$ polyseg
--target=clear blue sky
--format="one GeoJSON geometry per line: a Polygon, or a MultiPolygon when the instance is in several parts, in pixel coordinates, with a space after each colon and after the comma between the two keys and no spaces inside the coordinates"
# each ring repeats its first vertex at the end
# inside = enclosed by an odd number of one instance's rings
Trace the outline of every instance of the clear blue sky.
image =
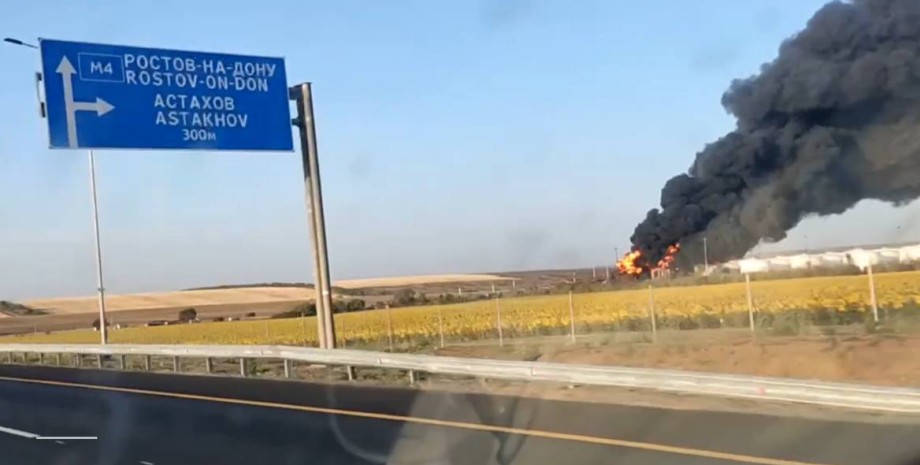
{"type": "MultiPolygon", "coordinates": [[[[718,101],[732,78],[750,75],[774,56],[781,40],[802,28],[822,0],[523,1],[519,0],[409,1],[94,1],[91,9],[83,2],[42,0],[4,4],[0,35],[32,40],[36,37],[287,57],[288,82],[313,81],[333,278],[599,265],[612,262],[615,247],[624,252],[634,224],[656,203],[662,182],[690,165],[695,152],[734,126],[718,101]]],[[[110,292],[152,291],[222,283],[312,280],[299,155],[105,151],[97,156],[106,275],[110,292]]],[[[0,299],[92,294],[95,284],[86,152],[49,151],[43,122],[37,115],[31,74],[38,68],[37,52],[5,44],[0,50],[0,136],[0,299]]],[[[914,206],[899,210],[866,204],[839,219],[809,221],[780,246],[801,247],[806,234],[811,245],[898,240],[920,228],[914,206]]]]}

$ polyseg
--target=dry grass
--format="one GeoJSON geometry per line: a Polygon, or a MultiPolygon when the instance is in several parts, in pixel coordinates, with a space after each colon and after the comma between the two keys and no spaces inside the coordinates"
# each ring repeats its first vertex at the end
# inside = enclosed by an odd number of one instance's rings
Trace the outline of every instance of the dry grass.
{"type": "MultiPolygon", "coordinates": [[[[118,311],[214,305],[241,304],[256,304],[313,299],[314,293],[313,289],[278,287],[255,287],[250,288],[186,291],[155,293],[115,295],[107,296],[106,302],[108,311],[118,311]]],[[[68,314],[91,313],[98,311],[96,296],[88,297],[46,299],[28,301],[23,303],[33,308],[43,309],[56,314],[68,314]]]]}
{"type": "Polygon", "coordinates": [[[338,281],[334,283],[335,286],[347,289],[355,289],[381,287],[393,287],[432,284],[461,283],[497,281],[505,281],[513,279],[511,278],[486,274],[446,274],[444,275],[432,275],[376,278],[347,280],[338,281]]]}

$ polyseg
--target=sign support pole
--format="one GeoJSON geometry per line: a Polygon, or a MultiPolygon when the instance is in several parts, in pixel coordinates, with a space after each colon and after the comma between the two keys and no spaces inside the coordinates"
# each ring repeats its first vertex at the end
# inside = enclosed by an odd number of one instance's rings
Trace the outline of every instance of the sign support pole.
{"type": "Polygon", "coordinates": [[[98,215],[98,209],[97,192],[95,170],[95,159],[93,150],[89,150],[88,153],[93,219],[96,257],[97,279],[97,285],[99,316],[99,329],[101,338],[100,343],[103,345],[107,344],[108,340],[105,299],[105,293],[103,273],[103,266],[98,215]]]}
{"type": "Polygon", "coordinates": [[[311,237],[314,254],[315,285],[319,344],[320,348],[334,349],[336,345],[329,272],[328,255],[326,240],[322,196],[313,108],[311,83],[303,83],[290,88],[290,98],[296,101],[298,116],[294,122],[300,133],[301,147],[308,211],[308,222],[311,232],[311,237]]]}

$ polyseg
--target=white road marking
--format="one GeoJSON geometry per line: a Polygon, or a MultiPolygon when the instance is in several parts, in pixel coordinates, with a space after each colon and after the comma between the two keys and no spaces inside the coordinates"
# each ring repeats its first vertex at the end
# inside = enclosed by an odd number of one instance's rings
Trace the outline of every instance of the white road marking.
{"type": "Polygon", "coordinates": [[[143,465],[154,465],[154,463],[153,462],[145,461],[140,461],[140,464],[143,465]]]}
{"type": "Polygon", "coordinates": [[[57,444],[64,445],[65,443],[63,441],[57,440],[54,442],[57,444]]]}
{"type": "Polygon", "coordinates": [[[37,434],[8,427],[0,426],[0,433],[4,433],[29,439],[44,440],[52,440],[60,444],[64,443],[61,441],[70,440],[97,440],[98,436],[42,436],[37,434]]]}
{"type": "Polygon", "coordinates": [[[0,432],[8,434],[22,437],[32,439],[38,438],[39,435],[16,429],[7,427],[0,426],[0,432]]]}

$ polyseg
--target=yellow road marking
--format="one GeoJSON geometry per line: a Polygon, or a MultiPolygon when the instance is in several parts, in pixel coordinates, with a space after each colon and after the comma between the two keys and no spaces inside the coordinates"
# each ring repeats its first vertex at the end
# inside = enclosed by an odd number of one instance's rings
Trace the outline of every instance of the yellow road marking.
{"type": "Polygon", "coordinates": [[[485,432],[511,434],[636,449],[762,465],[823,465],[815,463],[761,457],[652,443],[540,430],[534,430],[493,425],[487,425],[446,420],[330,408],[207,396],[140,389],[45,380],[26,379],[0,376],[0,381],[7,381],[135,394],[251,406],[372,419],[446,427],[485,432]]]}

